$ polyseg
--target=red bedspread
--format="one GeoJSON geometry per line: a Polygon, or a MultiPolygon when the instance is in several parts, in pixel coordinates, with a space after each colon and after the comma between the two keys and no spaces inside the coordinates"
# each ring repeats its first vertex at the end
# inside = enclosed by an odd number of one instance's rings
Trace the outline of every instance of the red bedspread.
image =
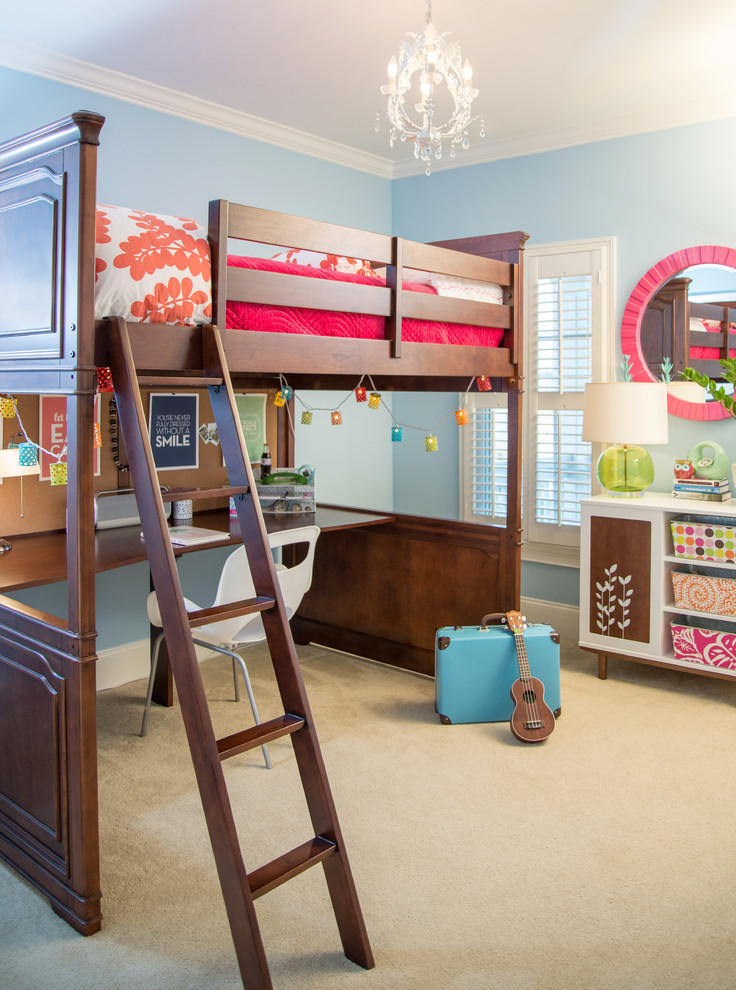
{"type": "MultiPolygon", "coordinates": [[[[385,321],[383,317],[367,315],[235,302],[227,301],[227,327],[255,331],[308,334],[322,336],[385,339],[385,321]]],[[[503,338],[503,329],[405,319],[402,322],[402,339],[408,342],[417,342],[496,347],[503,338]]],[[[385,287],[384,279],[350,274],[257,258],[228,256],[228,266],[270,271],[315,278],[322,278],[385,287]]],[[[435,288],[415,283],[404,283],[404,289],[437,295],[435,288]]]]}

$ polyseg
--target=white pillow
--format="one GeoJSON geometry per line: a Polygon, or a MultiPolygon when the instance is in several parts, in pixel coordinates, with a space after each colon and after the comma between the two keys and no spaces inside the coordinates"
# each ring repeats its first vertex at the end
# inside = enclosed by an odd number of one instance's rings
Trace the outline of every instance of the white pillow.
{"type": "Polygon", "coordinates": [[[301,265],[350,274],[355,274],[378,278],[380,277],[371,266],[370,262],[364,259],[356,259],[347,257],[304,250],[293,249],[280,252],[272,256],[271,260],[301,265]]]}
{"type": "Polygon", "coordinates": [[[434,287],[438,295],[496,304],[503,304],[503,290],[501,286],[495,283],[481,282],[458,277],[444,276],[430,272],[408,269],[404,269],[404,275],[407,281],[434,287]]]}
{"type": "Polygon", "coordinates": [[[206,228],[194,220],[153,214],[114,206],[98,205],[96,216],[96,268],[95,309],[97,317],[119,316],[130,322],[145,322],[187,325],[209,323],[212,319],[212,299],[210,254],[206,228]]]}

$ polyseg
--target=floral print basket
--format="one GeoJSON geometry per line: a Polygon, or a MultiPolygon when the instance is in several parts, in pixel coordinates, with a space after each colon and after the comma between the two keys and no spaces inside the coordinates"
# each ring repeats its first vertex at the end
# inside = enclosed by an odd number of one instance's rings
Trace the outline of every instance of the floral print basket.
{"type": "MultiPolygon", "coordinates": [[[[736,634],[713,628],[703,628],[692,625],[686,625],[674,620],[670,624],[675,656],[679,659],[719,668],[736,669],[736,634]]],[[[718,625],[717,620],[710,625],[718,625]]]]}
{"type": "Polygon", "coordinates": [[[671,574],[676,607],[680,608],[731,616],[736,616],[736,579],[674,570],[671,574]]]}

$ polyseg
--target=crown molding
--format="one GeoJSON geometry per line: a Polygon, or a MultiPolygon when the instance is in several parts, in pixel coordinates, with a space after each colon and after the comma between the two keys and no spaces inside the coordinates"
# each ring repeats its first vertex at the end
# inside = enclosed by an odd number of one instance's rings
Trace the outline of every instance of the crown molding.
{"type": "MultiPolygon", "coordinates": [[[[527,134],[511,138],[475,144],[465,151],[461,150],[454,159],[444,159],[431,165],[433,173],[471,165],[487,163],[500,160],[562,150],[566,148],[592,143],[736,117],[736,96],[727,95],[722,98],[633,115],[610,121],[596,121],[577,126],[527,134]]],[[[423,174],[426,166],[413,160],[394,163],[393,178],[401,178],[423,174]]]]}
{"type": "Polygon", "coordinates": [[[391,160],[295,129],[115,71],[31,46],[0,36],[0,65],[171,115],[258,141],[389,179],[394,176],[391,160]]]}
{"type": "MultiPolygon", "coordinates": [[[[423,175],[426,167],[412,156],[398,162],[336,142],[121,73],[31,46],[0,35],[0,65],[208,126],[390,180],[423,175]]],[[[722,119],[736,116],[736,97],[727,95],[720,98],[622,117],[612,121],[594,121],[578,126],[525,134],[505,139],[474,144],[471,148],[431,164],[433,173],[496,161],[560,150],[570,147],[722,119]]]]}

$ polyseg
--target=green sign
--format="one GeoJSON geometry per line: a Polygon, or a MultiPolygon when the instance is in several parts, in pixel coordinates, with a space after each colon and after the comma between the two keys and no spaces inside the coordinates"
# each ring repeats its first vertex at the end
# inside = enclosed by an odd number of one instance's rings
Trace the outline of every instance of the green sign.
{"type": "Polygon", "coordinates": [[[266,440],[266,394],[235,395],[240,422],[250,461],[255,462],[260,460],[266,440]]]}

